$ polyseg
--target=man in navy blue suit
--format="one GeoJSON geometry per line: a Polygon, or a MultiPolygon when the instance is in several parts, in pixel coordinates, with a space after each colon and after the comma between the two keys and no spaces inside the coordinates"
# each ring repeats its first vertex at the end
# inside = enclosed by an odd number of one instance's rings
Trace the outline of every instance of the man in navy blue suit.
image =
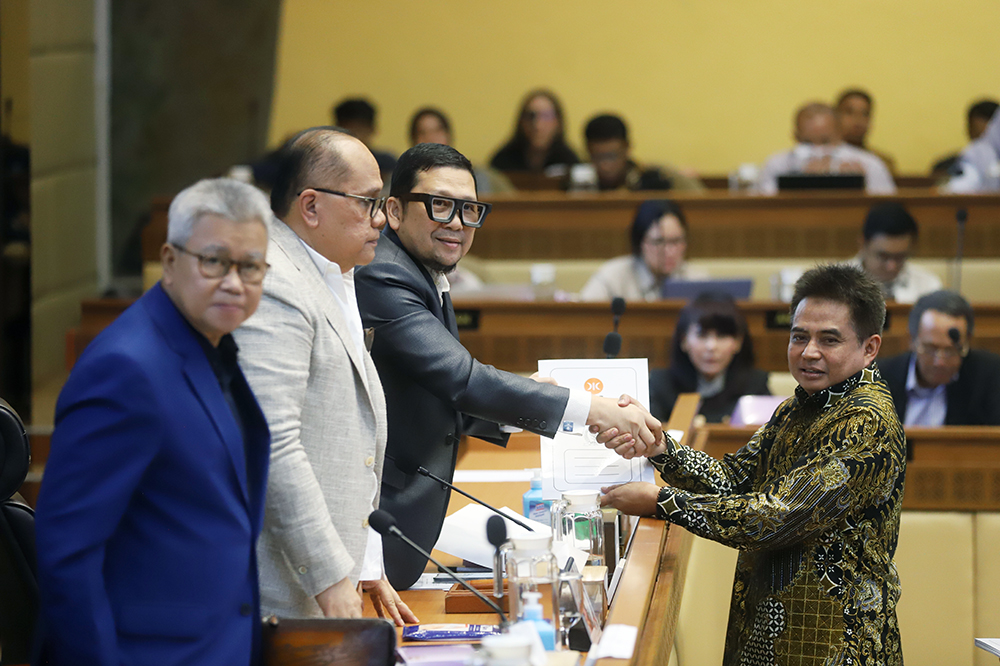
{"type": "Polygon", "coordinates": [[[93,341],[78,360],[57,402],[56,423],[36,514],[43,663],[78,666],[131,664],[242,665],[257,663],[260,624],[255,543],[261,528],[270,439],[265,419],[237,363],[237,350],[230,333],[255,311],[261,297],[270,210],[265,197],[253,187],[230,180],[203,180],[180,193],[170,205],[168,240],[162,250],[163,278],[93,341]]]}

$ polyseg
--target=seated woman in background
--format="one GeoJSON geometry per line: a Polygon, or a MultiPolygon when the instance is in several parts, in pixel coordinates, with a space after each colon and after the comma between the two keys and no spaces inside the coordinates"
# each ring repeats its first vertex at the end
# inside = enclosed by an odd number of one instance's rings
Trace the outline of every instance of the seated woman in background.
{"type": "Polygon", "coordinates": [[[614,258],[603,264],[584,286],[579,295],[584,301],[609,301],[617,296],[629,301],[654,301],[660,299],[664,282],[668,279],[707,279],[703,272],[689,270],[685,264],[687,223],[681,208],[674,202],[667,200],[650,200],[642,203],[637,211],[630,230],[632,254],[614,258]]]}
{"type": "Polygon", "coordinates": [[[752,346],[745,319],[733,299],[725,293],[705,293],[696,298],[681,310],[672,342],[671,364],[669,368],[650,372],[650,411],[657,419],[668,419],[679,394],[698,392],[703,399],[699,413],[709,422],[716,423],[725,421],[733,411],[739,398],[744,395],[770,395],[767,372],[754,368],[752,346]]]}
{"type": "Polygon", "coordinates": [[[554,94],[546,90],[537,90],[528,94],[522,104],[516,124],[513,136],[493,157],[490,164],[493,168],[503,171],[520,171],[541,172],[547,167],[555,165],[571,165],[579,162],[578,157],[565,141],[562,109],[554,94]]]}

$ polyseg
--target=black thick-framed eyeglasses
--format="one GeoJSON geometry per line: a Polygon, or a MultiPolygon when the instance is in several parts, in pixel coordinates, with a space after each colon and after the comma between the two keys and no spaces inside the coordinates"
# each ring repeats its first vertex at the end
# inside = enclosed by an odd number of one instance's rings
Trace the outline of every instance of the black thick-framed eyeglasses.
{"type": "Polygon", "coordinates": [[[205,255],[191,251],[184,247],[170,242],[171,247],[178,251],[195,257],[198,261],[199,271],[203,277],[211,279],[223,278],[229,273],[233,266],[237,266],[237,272],[243,284],[258,284],[262,282],[270,265],[264,261],[237,261],[224,256],[210,255],[205,255]]]}
{"type": "Polygon", "coordinates": [[[406,202],[418,201],[423,202],[428,215],[431,220],[443,224],[450,223],[460,211],[460,221],[465,226],[476,228],[481,227],[492,206],[490,203],[481,202],[425,193],[412,192],[398,197],[401,201],[406,202]]]}
{"type": "Polygon", "coordinates": [[[387,199],[386,197],[370,197],[361,195],[357,195],[328,189],[319,187],[308,187],[298,192],[297,196],[301,195],[306,189],[310,189],[328,194],[359,200],[364,201],[370,204],[369,214],[371,218],[375,218],[380,210],[382,210],[387,199]]]}

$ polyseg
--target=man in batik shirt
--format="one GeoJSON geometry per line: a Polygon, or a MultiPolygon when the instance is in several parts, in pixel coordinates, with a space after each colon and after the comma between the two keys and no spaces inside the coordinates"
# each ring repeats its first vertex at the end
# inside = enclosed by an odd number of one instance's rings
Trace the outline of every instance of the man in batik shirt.
{"type": "Polygon", "coordinates": [[[878,286],[854,267],[822,266],[805,273],[796,284],[791,310],[793,318],[788,353],[789,369],[800,385],[744,448],[719,460],[670,440],[648,450],[625,435],[606,444],[626,457],[646,454],[670,487],[636,483],[606,489],[602,504],[636,515],[656,515],[704,537],[739,549],[724,658],[725,665],[839,664],[857,666],[902,664],[902,655],[895,607],[901,590],[893,558],[897,542],[905,468],[904,434],[874,360],[880,345],[886,309],[878,286]]]}

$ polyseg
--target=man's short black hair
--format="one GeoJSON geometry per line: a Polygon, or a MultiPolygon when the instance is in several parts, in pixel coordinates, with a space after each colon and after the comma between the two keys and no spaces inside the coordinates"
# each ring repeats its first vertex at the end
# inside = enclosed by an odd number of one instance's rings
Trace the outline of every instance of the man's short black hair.
{"type": "Polygon", "coordinates": [[[667,215],[675,216],[686,234],[688,230],[688,225],[684,214],[679,205],[671,200],[663,199],[659,200],[648,200],[641,203],[636,212],[630,231],[630,238],[632,251],[635,256],[640,256],[642,243],[650,228],[663,217],[667,215]]]}
{"type": "Polygon", "coordinates": [[[906,235],[916,238],[918,231],[918,226],[911,214],[901,204],[894,202],[886,202],[873,205],[867,215],[863,227],[863,237],[866,242],[870,241],[875,237],[881,235],[896,237],[906,235]]]}
{"type": "Polygon", "coordinates": [[[363,98],[353,98],[344,100],[334,107],[333,112],[334,116],[334,120],[337,125],[349,125],[353,123],[360,122],[368,125],[374,127],[376,111],[373,105],[367,100],[363,98]]]}
{"type": "Polygon", "coordinates": [[[983,99],[971,105],[968,110],[967,117],[969,122],[976,118],[978,118],[989,121],[1000,107],[1000,103],[991,99],[983,99]]]}
{"type": "Polygon", "coordinates": [[[323,178],[325,186],[330,186],[334,180],[346,174],[348,168],[341,158],[339,152],[333,145],[337,135],[351,136],[342,129],[334,126],[318,126],[301,131],[285,143],[278,153],[274,184],[271,193],[270,201],[272,210],[277,217],[284,218],[288,213],[299,192],[308,187],[322,185],[318,182],[308,182],[313,179],[323,178]]]}
{"type": "Polygon", "coordinates": [[[968,301],[958,293],[947,290],[940,290],[925,295],[916,302],[911,310],[908,324],[911,341],[917,338],[921,318],[927,310],[933,310],[955,318],[965,318],[967,325],[967,337],[971,337],[974,324],[974,316],[972,307],[968,301]]]}
{"type": "Polygon", "coordinates": [[[839,108],[849,97],[859,97],[865,100],[868,105],[870,111],[873,107],[873,101],[871,96],[867,91],[857,88],[852,88],[844,91],[840,94],[835,105],[839,108]]]}
{"type": "Polygon", "coordinates": [[[472,176],[475,183],[475,176],[472,164],[466,157],[453,148],[442,144],[428,143],[422,143],[407,150],[400,156],[392,175],[390,190],[390,196],[399,197],[412,191],[417,179],[418,174],[432,169],[448,167],[467,170],[472,176]]]}
{"type": "Polygon", "coordinates": [[[585,138],[587,142],[596,141],[620,140],[628,142],[628,134],[627,127],[623,119],[617,115],[607,114],[602,114],[591,119],[587,124],[585,130],[585,138]]]}
{"type": "Polygon", "coordinates": [[[444,131],[451,135],[451,128],[450,123],[446,115],[439,109],[432,107],[424,107],[415,112],[411,119],[410,128],[410,135],[411,143],[415,143],[418,125],[419,121],[425,116],[432,116],[438,119],[441,124],[444,131]]]}
{"type": "Polygon", "coordinates": [[[859,341],[863,344],[871,335],[881,335],[885,322],[886,308],[881,289],[870,277],[859,268],[845,264],[820,265],[804,273],[795,284],[790,310],[793,322],[797,308],[802,301],[807,298],[828,300],[848,306],[851,317],[851,322],[859,341]]]}

